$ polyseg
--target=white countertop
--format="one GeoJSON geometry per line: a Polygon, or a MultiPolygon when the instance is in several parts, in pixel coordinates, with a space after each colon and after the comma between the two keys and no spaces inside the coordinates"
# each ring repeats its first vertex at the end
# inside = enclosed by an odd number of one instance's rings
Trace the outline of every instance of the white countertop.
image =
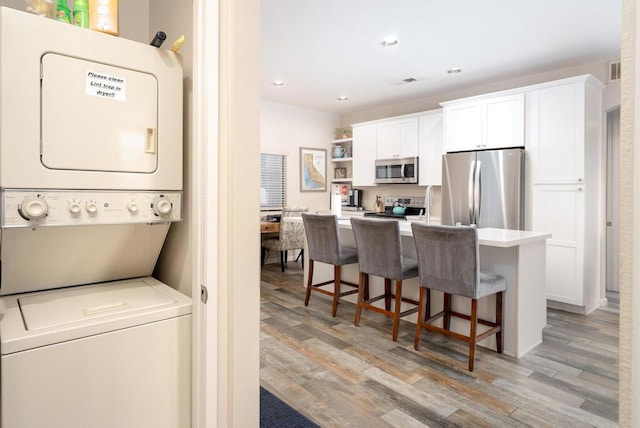
{"type": "MultiPolygon", "coordinates": [[[[531,243],[544,240],[552,237],[551,233],[519,230],[491,228],[478,228],[479,245],[507,248],[531,243]]],[[[402,236],[413,236],[410,221],[400,221],[400,232],[402,236]]],[[[351,229],[351,224],[349,219],[339,218],[338,222],[340,228],[351,229]]],[[[293,220],[302,221],[302,218],[290,218],[293,220]]]]}

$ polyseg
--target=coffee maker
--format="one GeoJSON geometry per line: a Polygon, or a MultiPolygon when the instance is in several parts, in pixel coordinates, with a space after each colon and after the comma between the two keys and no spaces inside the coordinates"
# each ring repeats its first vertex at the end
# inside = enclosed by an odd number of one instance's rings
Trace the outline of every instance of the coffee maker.
{"type": "Polygon", "coordinates": [[[349,190],[349,202],[348,206],[351,207],[362,208],[363,198],[363,191],[359,189],[353,189],[353,188],[349,190]]]}

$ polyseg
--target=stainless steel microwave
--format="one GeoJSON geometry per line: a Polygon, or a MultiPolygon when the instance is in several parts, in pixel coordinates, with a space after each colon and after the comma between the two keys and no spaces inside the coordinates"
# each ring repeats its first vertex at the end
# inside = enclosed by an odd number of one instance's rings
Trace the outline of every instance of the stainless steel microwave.
{"type": "Polygon", "coordinates": [[[377,160],[375,162],[375,183],[378,184],[403,183],[418,183],[418,157],[410,157],[408,158],[400,158],[377,160]]]}

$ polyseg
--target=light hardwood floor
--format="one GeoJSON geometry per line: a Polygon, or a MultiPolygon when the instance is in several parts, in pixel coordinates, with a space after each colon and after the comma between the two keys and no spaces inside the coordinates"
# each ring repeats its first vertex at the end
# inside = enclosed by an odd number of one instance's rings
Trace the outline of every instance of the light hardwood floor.
{"type": "Polygon", "coordinates": [[[474,372],[467,371],[467,346],[463,342],[423,330],[420,351],[413,350],[414,324],[401,322],[399,339],[395,344],[391,339],[391,320],[381,315],[365,310],[359,327],[353,325],[354,305],[346,302],[338,305],[338,316],[332,319],[330,300],[318,293],[313,293],[308,307],[304,306],[303,274],[299,263],[289,262],[285,273],[281,273],[279,264],[266,265],[262,270],[261,297],[261,384],[273,393],[322,427],[525,427],[616,427],[618,417],[618,313],[599,309],[587,317],[550,309],[542,344],[519,360],[478,347],[474,372]]]}

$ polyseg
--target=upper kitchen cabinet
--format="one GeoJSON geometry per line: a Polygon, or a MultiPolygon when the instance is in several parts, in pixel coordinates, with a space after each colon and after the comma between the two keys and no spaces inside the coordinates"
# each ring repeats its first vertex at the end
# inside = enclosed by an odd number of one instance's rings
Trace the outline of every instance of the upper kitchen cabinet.
{"type": "Polygon", "coordinates": [[[444,143],[446,152],[492,149],[524,146],[525,132],[525,98],[524,93],[516,93],[508,95],[476,97],[472,98],[441,103],[444,108],[444,143]]]}
{"type": "Polygon", "coordinates": [[[532,184],[582,183],[585,179],[585,164],[594,162],[592,154],[599,151],[602,114],[601,110],[603,85],[591,76],[581,76],[536,86],[526,94],[527,122],[526,148],[529,153],[532,184]]]}
{"type": "Polygon", "coordinates": [[[353,133],[352,148],[354,156],[352,158],[352,184],[354,187],[359,186],[375,186],[375,168],[377,135],[377,126],[374,124],[369,124],[365,125],[353,125],[353,133]]]}
{"type": "Polygon", "coordinates": [[[419,152],[418,156],[419,166],[419,185],[423,186],[430,185],[440,186],[442,183],[442,155],[444,151],[443,126],[443,113],[442,109],[427,112],[419,118],[419,152]]]}
{"type": "Polygon", "coordinates": [[[419,119],[415,117],[403,119],[391,120],[377,124],[377,159],[383,159],[414,157],[418,156],[419,136],[419,119]]]}

